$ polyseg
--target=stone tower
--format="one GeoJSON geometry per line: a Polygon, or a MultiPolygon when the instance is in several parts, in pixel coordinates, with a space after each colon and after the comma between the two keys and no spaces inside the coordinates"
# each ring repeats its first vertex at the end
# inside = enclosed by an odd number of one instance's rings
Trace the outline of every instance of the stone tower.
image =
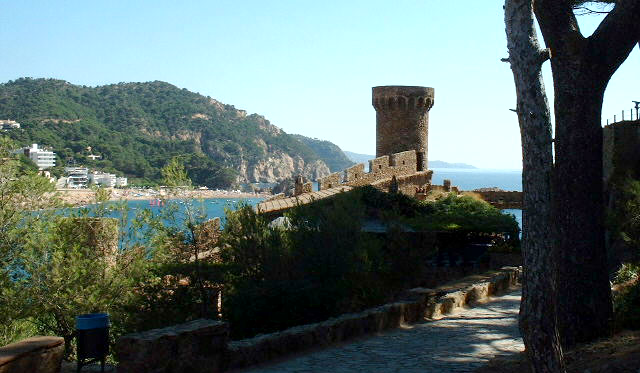
{"type": "Polygon", "coordinates": [[[407,86],[381,86],[373,88],[373,105],[376,111],[376,157],[412,150],[416,150],[418,163],[417,171],[427,171],[428,155],[428,114],[434,103],[434,89],[429,87],[407,86]]]}

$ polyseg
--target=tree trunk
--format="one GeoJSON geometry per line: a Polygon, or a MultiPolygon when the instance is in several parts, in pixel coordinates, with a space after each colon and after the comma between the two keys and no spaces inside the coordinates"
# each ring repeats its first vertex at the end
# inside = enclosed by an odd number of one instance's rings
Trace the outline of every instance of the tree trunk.
{"type": "Polygon", "coordinates": [[[570,0],[534,0],[534,10],[546,43],[551,52],[551,64],[554,82],[556,128],[555,151],[555,168],[553,185],[554,199],[554,220],[558,265],[558,297],[557,304],[558,326],[564,348],[609,334],[612,315],[612,306],[604,241],[604,208],[603,204],[601,108],[604,92],[610,78],[635,46],[640,36],[640,22],[636,22],[640,9],[640,0],[618,0],[612,10],[588,39],[582,36],[572,8],[574,2],[570,0]]]}
{"type": "Polygon", "coordinates": [[[612,303],[608,273],[607,258],[604,243],[604,219],[602,159],[602,147],[601,108],[604,91],[604,85],[582,69],[583,64],[573,64],[559,59],[552,64],[555,70],[556,114],[556,171],[554,184],[555,220],[557,231],[557,244],[559,249],[558,264],[561,269],[558,273],[558,283],[562,284],[558,289],[558,319],[563,346],[571,347],[580,342],[586,342],[609,334],[612,316],[612,303]]]}
{"type": "Polygon", "coordinates": [[[548,57],[548,51],[540,49],[534,26],[532,0],[505,0],[505,20],[509,58],[516,86],[518,119],[520,126],[523,157],[523,235],[522,246],[524,266],[522,298],[520,312],[520,327],[527,352],[536,373],[564,371],[563,356],[556,324],[555,287],[553,237],[550,223],[552,219],[552,207],[551,184],[553,161],[550,113],[540,69],[543,63],[548,57]]]}

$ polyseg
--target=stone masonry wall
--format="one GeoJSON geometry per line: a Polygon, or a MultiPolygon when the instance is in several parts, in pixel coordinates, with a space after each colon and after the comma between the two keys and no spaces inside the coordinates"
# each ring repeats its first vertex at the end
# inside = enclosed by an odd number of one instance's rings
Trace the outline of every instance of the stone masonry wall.
{"type": "Polygon", "coordinates": [[[388,155],[384,155],[376,158],[372,160],[369,160],[369,174],[375,175],[379,178],[381,177],[378,175],[385,175],[387,172],[390,165],[390,159],[388,155]]]}
{"type": "Polygon", "coordinates": [[[360,163],[353,166],[344,170],[345,176],[345,183],[353,182],[354,181],[363,177],[365,173],[364,164],[360,163]]]}
{"type": "MultiPolygon", "coordinates": [[[[430,185],[433,171],[429,170],[429,171],[420,172],[409,175],[401,176],[397,177],[398,187],[398,192],[399,192],[408,196],[415,196],[417,190],[424,188],[425,185],[430,185]]],[[[392,179],[388,178],[372,183],[371,185],[380,190],[388,193],[391,187],[392,179]]]]}
{"type": "Polygon", "coordinates": [[[42,336],[36,336],[15,343],[0,347],[0,373],[32,372],[45,373],[56,373],[60,372],[61,364],[64,353],[64,341],[62,337],[42,336]]]}
{"type": "Polygon", "coordinates": [[[258,336],[245,340],[230,342],[227,354],[228,368],[234,370],[261,363],[314,348],[322,347],[409,324],[440,318],[462,307],[469,306],[490,296],[500,294],[518,283],[522,269],[515,267],[506,267],[487,276],[473,276],[453,282],[435,289],[419,288],[408,290],[398,301],[356,313],[346,314],[318,323],[298,326],[279,332],[258,336]]]}
{"type": "Polygon", "coordinates": [[[521,269],[517,267],[506,267],[482,276],[475,275],[451,282],[433,289],[417,288],[406,291],[397,301],[356,313],[346,314],[318,323],[297,326],[286,330],[238,341],[228,342],[229,331],[227,323],[210,320],[197,320],[176,326],[123,336],[116,343],[116,353],[119,360],[118,373],[141,372],[167,373],[206,372],[214,373],[243,368],[306,350],[342,342],[354,338],[413,323],[437,319],[458,309],[502,292],[517,284],[521,275],[521,269]]]}
{"type": "Polygon", "coordinates": [[[340,185],[342,180],[342,172],[335,172],[337,173],[333,173],[328,176],[321,178],[318,179],[318,189],[321,190],[332,188],[340,185]]]}
{"type": "Polygon", "coordinates": [[[165,373],[220,372],[224,370],[224,360],[229,338],[229,327],[227,323],[211,320],[199,319],[187,323],[161,329],[157,329],[126,335],[119,338],[116,344],[115,352],[119,360],[118,373],[135,373],[142,372],[165,373]]]}
{"type": "Polygon", "coordinates": [[[637,150],[640,145],[640,121],[625,121],[614,123],[603,128],[603,175],[607,184],[615,174],[623,174],[627,172],[636,177],[640,174],[640,154],[637,150]]]}
{"type": "Polygon", "coordinates": [[[410,196],[414,196],[417,188],[423,188],[430,184],[432,171],[417,171],[417,154],[415,150],[412,150],[379,157],[369,161],[369,172],[365,172],[364,168],[364,164],[357,164],[341,172],[335,173],[323,178],[319,179],[319,190],[327,189],[341,185],[345,185],[353,187],[368,185],[373,185],[385,191],[389,191],[389,185],[393,176],[395,176],[399,185],[399,191],[410,196]]]}
{"type": "Polygon", "coordinates": [[[417,154],[415,150],[414,150],[395,153],[390,156],[390,166],[395,170],[401,173],[414,173],[417,169],[417,154]]]}

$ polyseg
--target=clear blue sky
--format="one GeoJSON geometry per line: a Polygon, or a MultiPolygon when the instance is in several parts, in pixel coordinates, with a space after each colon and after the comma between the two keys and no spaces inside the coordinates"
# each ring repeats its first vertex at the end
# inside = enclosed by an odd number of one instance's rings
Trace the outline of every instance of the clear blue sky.
{"type": "MultiPolygon", "coordinates": [[[[521,168],[519,131],[515,114],[507,110],[515,107],[515,95],[510,67],[498,60],[507,55],[501,0],[483,1],[402,0],[312,1],[301,0],[133,1],[62,1],[0,0],[0,83],[25,76],[58,78],[77,84],[93,86],[121,82],[161,80],[217,99],[252,113],[259,113],[287,132],[330,140],[346,150],[369,154],[375,154],[375,112],[371,104],[371,87],[379,85],[418,85],[435,87],[436,99],[430,116],[429,158],[455,162],[465,162],[486,168],[521,168]]],[[[637,47],[609,84],[603,111],[605,119],[632,107],[631,100],[640,100],[639,52],[637,47]]],[[[580,17],[590,34],[597,19],[593,17],[580,17]]],[[[551,80],[547,78],[547,90],[552,91],[551,80]]]]}

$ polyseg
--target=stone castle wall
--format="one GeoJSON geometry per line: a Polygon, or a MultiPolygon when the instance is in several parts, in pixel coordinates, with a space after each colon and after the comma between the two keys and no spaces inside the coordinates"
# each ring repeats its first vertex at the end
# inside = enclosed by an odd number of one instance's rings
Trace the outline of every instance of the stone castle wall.
{"type": "Polygon", "coordinates": [[[347,186],[356,187],[367,185],[372,185],[387,192],[391,183],[391,179],[395,176],[398,182],[399,191],[408,195],[412,196],[416,193],[416,188],[423,187],[430,184],[432,171],[417,171],[418,160],[416,150],[412,150],[379,157],[369,161],[369,172],[365,172],[364,164],[358,164],[347,169],[341,172],[334,173],[318,180],[319,190],[323,190],[336,187],[343,185],[347,186]]]}
{"type": "MultiPolygon", "coordinates": [[[[398,192],[409,196],[414,197],[419,190],[430,187],[433,170],[426,171],[416,172],[409,175],[400,176],[396,178],[398,186],[398,192]]],[[[382,191],[389,191],[392,186],[392,178],[388,178],[372,183],[371,185],[382,191]]]]}
{"type": "Polygon", "coordinates": [[[640,176],[640,154],[637,149],[640,145],[640,121],[624,121],[605,126],[603,129],[603,176],[607,184],[615,174],[623,174],[628,173],[636,177],[640,176]]]}

